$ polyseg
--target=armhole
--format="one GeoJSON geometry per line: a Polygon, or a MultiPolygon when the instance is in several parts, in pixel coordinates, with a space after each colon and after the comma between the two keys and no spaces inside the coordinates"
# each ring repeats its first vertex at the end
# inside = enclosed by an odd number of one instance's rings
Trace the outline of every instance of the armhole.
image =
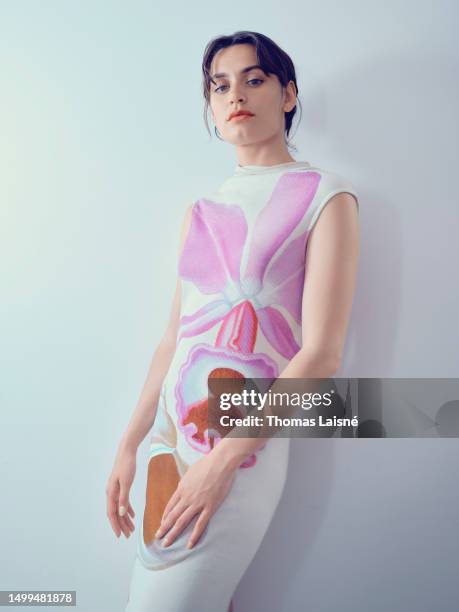
{"type": "Polygon", "coordinates": [[[309,233],[313,229],[320,215],[320,214],[332,197],[339,193],[348,193],[354,197],[357,207],[357,211],[359,214],[359,202],[357,193],[354,189],[350,188],[343,188],[338,188],[328,193],[321,201],[314,212],[311,221],[309,225],[309,233]]]}
{"type": "Polygon", "coordinates": [[[179,271],[180,263],[185,245],[191,228],[191,223],[193,211],[197,201],[188,206],[182,219],[182,221],[179,239],[178,252],[176,253],[177,263],[176,269],[178,273],[179,271]],[[185,220],[189,212],[190,217],[190,221],[187,229],[186,227],[185,220]]]}

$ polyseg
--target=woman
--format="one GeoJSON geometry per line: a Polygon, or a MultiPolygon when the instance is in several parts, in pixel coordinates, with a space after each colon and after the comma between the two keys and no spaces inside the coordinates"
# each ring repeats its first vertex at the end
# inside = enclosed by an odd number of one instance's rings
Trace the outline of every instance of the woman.
{"type": "Polygon", "coordinates": [[[294,66],[288,55],[266,36],[252,32],[241,32],[216,38],[207,45],[203,61],[205,99],[221,138],[234,145],[238,163],[233,173],[215,193],[197,200],[188,208],[181,229],[177,285],[168,326],[155,353],[137,407],[122,440],[107,487],[107,513],[115,534],[129,537],[134,528],[129,492],[135,473],[137,447],[152,427],[145,505],[126,610],[130,612],[215,612],[232,610],[231,597],[261,543],[278,504],[287,474],[289,437],[243,438],[227,437],[207,404],[209,383],[220,378],[328,378],[335,373],[340,363],[353,299],[359,246],[358,201],[352,185],[336,174],[293,159],[288,151],[288,138],[297,104],[297,87],[294,66]]]}

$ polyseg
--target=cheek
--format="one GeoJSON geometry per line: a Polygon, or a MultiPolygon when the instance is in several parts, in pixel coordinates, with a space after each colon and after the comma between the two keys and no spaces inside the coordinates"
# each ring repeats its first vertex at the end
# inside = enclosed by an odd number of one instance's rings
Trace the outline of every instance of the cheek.
{"type": "Polygon", "coordinates": [[[279,117],[283,116],[281,102],[279,98],[278,92],[267,91],[263,92],[257,92],[257,96],[252,98],[254,111],[258,115],[263,118],[264,121],[274,124],[278,124],[279,117]]]}
{"type": "Polygon", "coordinates": [[[224,110],[223,106],[222,101],[215,98],[212,98],[212,100],[210,106],[212,117],[217,121],[221,121],[222,117],[224,114],[224,110]]]}
{"type": "Polygon", "coordinates": [[[266,107],[259,112],[257,123],[265,129],[272,130],[277,130],[282,124],[284,120],[283,114],[280,111],[275,105],[270,107],[266,107]]]}
{"type": "Polygon", "coordinates": [[[271,124],[276,127],[283,125],[285,115],[282,109],[282,107],[278,97],[273,98],[271,103],[267,109],[267,118],[271,124]]]}

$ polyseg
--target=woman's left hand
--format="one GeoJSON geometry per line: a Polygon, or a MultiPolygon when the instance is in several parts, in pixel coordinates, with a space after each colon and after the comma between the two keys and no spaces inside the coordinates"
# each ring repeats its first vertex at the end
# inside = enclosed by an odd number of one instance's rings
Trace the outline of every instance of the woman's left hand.
{"type": "Polygon", "coordinates": [[[167,532],[167,537],[162,541],[162,546],[169,546],[191,521],[196,514],[200,514],[187,545],[189,549],[197,542],[213,514],[224,500],[231,488],[238,469],[221,466],[215,455],[210,453],[191,465],[181,479],[176,490],[169,500],[164,510],[160,526],[154,537],[159,539],[167,532]]]}

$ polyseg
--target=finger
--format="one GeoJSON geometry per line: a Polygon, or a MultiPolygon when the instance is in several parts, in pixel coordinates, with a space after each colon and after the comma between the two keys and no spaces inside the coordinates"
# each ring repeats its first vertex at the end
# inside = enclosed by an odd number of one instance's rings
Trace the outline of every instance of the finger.
{"type": "Polygon", "coordinates": [[[135,517],[135,513],[130,502],[129,503],[128,508],[128,512],[132,517],[133,518],[135,517]]]}
{"type": "Polygon", "coordinates": [[[187,506],[184,504],[183,500],[179,500],[176,504],[162,520],[160,525],[155,535],[156,538],[161,538],[173,525],[178,517],[184,510],[187,506]]]}
{"type": "Polygon", "coordinates": [[[119,483],[117,482],[110,485],[107,491],[107,515],[111,524],[112,528],[115,533],[115,535],[119,538],[121,531],[121,527],[119,522],[119,518],[117,510],[117,505],[118,489],[119,483]]]}
{"type": "Polygon", "coordinates": [[[172,528],[167,534],[162,543],[163,548],[164,547],[168,546],[174,542],[177,537],[185,528],[191,521],[192,519],[199,511],[196,507],[190,506],[185,509],[175,522],[174,526],[172,528]]]}
{"type": "Polygon", "coordinates": [[[125,516],[128,510],[130,504],[129,497],[129,490],[130,488],[126,482],[122,481],[120,483],[120,491],[118,503],[118,508],[119,516],[125,516]]]}
{"type": "MultiPolygon", "coordinates": [[[[118,531],[117,535],[119,538],[122,532],[127,539],[130,535],[130,531],[126,523],[124,515],[120,515],[120,507],[124,504],[120,503],[121,497],[121,491],[123,488],[119,479],[116,480],[116,485],[113,489],[113,493],[111,499],[111,504],[113,504],[113,509],[115,514],[114,518],[117,522],[118,527],[118,531]]],[[[124,499],[126,499],[126,493],[124,489],[124,499]]],[[[127,505],[128,501],[123,502],[127,505]]]]}
{"type": "Polygon", "coordinates": [[[160,538],[167,532],[171,529],[177,519],[189,505],[184,500],[180,500],[168,514],[156,532],[155,537],[160,538]]]}
{"type": "Polygon", "coordinates": [[[123,517],[131,533],[134,531],[135,527],[134,523],[128,515],[126,515],[123,517]]]}
{"type": "Polygon", "coordinates": [[[127,518],[128,517],[124,516],[119,518],[122,531],[126,538],[129,538],[131,534],[131,530],[127,522],[127,518]]]}
{"type": "Polygon", "coordinates": [[[187,546],[190,550],[194,545],[198,541],[207,525],[212,514],[209,510],[203,510],[200,515],[196,523],[189,540],[187,546]]]}
{"type": "Polygon", "coordinates": [[[115,506],[107,511],[107,515],[109,519],[112,528],[116,536],[119,538],[121,533],[120,517],[118,515],[116,509],[116,505],[113,505],[115,506]]]}
{"type": "Polygon", "coordinates": [[[126,521],[126,516],[121,516],[123,517],[119,517],[119,519],[120,527],[122,531],[126,538],[128,538],[130,534],[130,530],[128,525],[126,521]]]}
{"type": "Polygon", "coordinates": [[[176,490],[170,498],[164,509],[161,520],[161,524],[163,523],[167,515],[178,502],[180,498],[180,494],[177,488],[176,490]]]}

